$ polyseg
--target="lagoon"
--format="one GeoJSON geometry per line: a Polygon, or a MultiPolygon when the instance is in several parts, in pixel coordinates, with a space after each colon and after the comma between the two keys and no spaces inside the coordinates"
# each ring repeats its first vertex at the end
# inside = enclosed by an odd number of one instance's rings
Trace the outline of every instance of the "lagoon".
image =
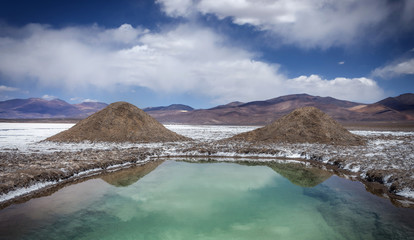
{"type": "Polygon", "coordinates": [[[192,162],[168,160],[160,161],[107,174],[62,188],[49,196],[32,199],[25,203],[12,205],[0,211],[0,239],[414,239],[414,209],[400,208],[393,206],[389,201],[366,192],[363,184],[338,177],[329,172],[294,162],[274,162],[257,164],[214,162],[192,162]]]}

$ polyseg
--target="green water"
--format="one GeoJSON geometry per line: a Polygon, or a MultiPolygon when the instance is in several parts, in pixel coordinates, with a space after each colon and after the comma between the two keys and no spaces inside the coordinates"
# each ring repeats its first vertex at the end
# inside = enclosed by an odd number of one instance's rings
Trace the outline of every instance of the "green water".
{"type": "Polygon", "coordinates": [[[7,239],[195,239],[374,239],[414,239],[414,210],[393,207],[388,200],[379,198],[365,191],[362,184],[343,179],[317,169],[307,169],[298,164],[285,165],[281,164],[251,166],[229,163],[194,163],[166,161],[144,168],[131,169],[66,187],[49,196],[31,200],[23,204],[14,205],[0,211],[0,239],[7,239]]]}

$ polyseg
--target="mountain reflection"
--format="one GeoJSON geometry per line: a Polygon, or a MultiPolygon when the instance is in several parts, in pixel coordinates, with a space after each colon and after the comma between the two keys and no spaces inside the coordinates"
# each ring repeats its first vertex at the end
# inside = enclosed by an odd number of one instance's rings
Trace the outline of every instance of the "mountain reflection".
{"type": "Polygon", "coordinates": [[[322,183],[333,175],[332,173],[322,169],[316,167],[312,167],[299,163],[269,162],[262,162],[258,163],[242,163],[243,165],[256,166],[254,165],[266,166],[270,168],[287,179],[292,183],[299,186],[304,187],[314,187],[322,183]]]}
{"type": "Polygon", "coordinates": [[[151,161],[151,162],[138,166],[106,174],[100,177],[101,179],[110,184],[117,187],[126,187],[136,182],[140,179],[154,170],[162,163],[165,161],[151,161]]]}
{"type": "MultiPolygon", "coordinates": [[[[287,179],[292,183],[299,186],[304,187],[314,187],[322,183],[334,174],[330,172],[317,167],[310,166],[306,166],[305,164],[293,162],[283,161],[279,162],[247,162],[239,161],[241,162],[234,162],[241,165],[252,166],[266,166],[270,168],[279,174],[287,179]]],[[[221,162],[213,159],[207,159],[209,160],[194,161],[190,161],[182,160],[190,163],[207,163],[221,162]]]]}

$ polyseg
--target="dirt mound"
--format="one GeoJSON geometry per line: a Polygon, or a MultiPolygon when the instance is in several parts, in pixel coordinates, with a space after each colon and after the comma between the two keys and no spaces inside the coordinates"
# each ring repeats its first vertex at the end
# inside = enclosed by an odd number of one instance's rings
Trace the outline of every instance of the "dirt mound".
{"type": "Polygon", "coordinates": [[[304,107],[295,110],[279,119],[261,128],[248,132],[239,134],[229,139],[230,140],[234,140],[256,142],[277,142],[300,143],[317,143],[339,145],[359,145],[364,144],[364,140],[360,137],[351,133],[334,120],[329,116],[320,110],[314,107],[304,107]]]}
{"type": "Polygon", "coordinates": [[[79,142],[87,140],[94,142],[157,142],[180,141],[190,140],[189,138],[182,136],[167,129],[160,123],[140,109],[133,105],[126,102],[117,102],[111,104],[102,110],[77,123],[76,125],[69,129],[46,139],[46,141],[65,142],[79,142]]]}

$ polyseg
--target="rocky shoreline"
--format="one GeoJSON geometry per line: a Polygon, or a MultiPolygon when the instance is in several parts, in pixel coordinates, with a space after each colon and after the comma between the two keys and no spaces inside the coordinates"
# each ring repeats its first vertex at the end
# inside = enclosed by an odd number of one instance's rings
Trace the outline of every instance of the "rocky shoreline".
{"type": "Polygon", "coordinates": [[[107,169],[108,167],[120,165],[128,163],[137,163],[144,162],[153,154],[144,150],[138,149],[130,149],[123,151],[118,149],[112,150],[97,150],[87,149],[89,150],[74,152],[55,152],[46,154],[40,153],[32,153],[28,154],[15,152],[4,152],[0,153],[0,157],[2,161],[0,164],[0,193],[4,194],[20,188],[26,188],[38,182],[51,182],[68,179],[81,173],[96,169],[107,169]]]}
{"type": "Polygon", "coordinates": [[[115,145],[106,149],[98,149],[90,148],[74,151],[56,149],[50,152],[23,152],[11,149],[0,153],[1,162],[0,167],[0,208],[4,207],[54,185],[60,185],[106,172],[146,163],[153,160],[173,158],[188,159],[198,159],[222,161],[242,161],[256,163],[274,161],[281,159],[300,161],[331,170],[341,176],[361,181],[366,184],[368,190],[384,197],[397,200],[398,204],[405,207],[414,207],[414,178],[413,174],[414,164],[414,134],[409,132],[396,134],[392,132],[355,132],[367,139],[367,144],[362,146],[336,146],[321,144],[300,144],[282,143],[274,144],[250,143],[235,141],[202,141],[198,140],[157,145],[136,145],[128,147],[119,147],[123,145],[115,145]],[[15,194],[24,189],[28,190],[22,194],[15,194]]]}

